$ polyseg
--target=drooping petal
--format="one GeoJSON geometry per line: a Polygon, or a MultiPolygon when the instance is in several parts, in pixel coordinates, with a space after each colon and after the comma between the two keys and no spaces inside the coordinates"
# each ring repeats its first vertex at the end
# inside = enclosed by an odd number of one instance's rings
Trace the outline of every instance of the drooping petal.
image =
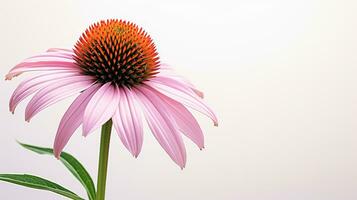
{"type": "Polygon", "coordinates": [[[173,79],[166,77],[164,82],[154,80],[152,81],[148,81],[147,84],[154,88],[165,95],[181,103],[206,115],[211,118],[214,123],[215,126],[218,126],[218,121],[216,116],[212,109],[207,106],[201,98],[200,98],[196,95],[190,90],[186,87],[185,87],[179,82],[173,79]]]}
{"type": "Polygon", "coordinates": [[[186,151],[180,134],[176,128],[172,121],[172,116],[167,111],[167,109],[163,101],[156,95],[151,91],[151,89],[144,85],[137,89],[135,88],[133,89],[138,96],[138,101],[142,103],[143,108],[145,117],[152,132],[155,137],[159,143],[172,159],[176,163],[182,168],[184,168],[186,161],[186,151]]]}
{"type": "Polygon", "coordinates": [[[27,106],[25,112],[25,120],[28,121],[36,114],[47,107],[57,102],[77,93],[87,88],[93,84],[93,80],[87,76],[76,76],[68,77],[63,79],[59,82],[54,83],[38,91],[30,101],[27,106]]]}
{"type": "MultiPolygon", "coordinates": [[[[161,64],[160,67],[160,73],[159,73],[154,77],[153,78],[154,80],[158,78],[159,80],[162,76],[163,78],[168,77],[182,83],[182,85],[186,85],[189,88],[201,98],[204,98],[204,93],[198,89],[197,89],[195,85],[190,82],[189,80],[182,76],[181,76],[174,72],[174,71],[169,65],[165,64],[161,64]]],[[[161,81],[160,79],[159,81],[161,81]]]]}
{"type": "Polygon", "coordinates": [[[160,76],[157,76],[151,79],[150,81],[153,82],[157,82],[161,84],[166,84],[166,82],[170,82],[173,80],[177,82],[181,87],[186,89],[186,90],[191,92],[194,95],[196,95],[201,98],[204,98],[204,93],[196,88],[194,85],[187,80],[182,77],[177,77],[169,75],[165,75],[161,74],[160,76]]]}
{"type": "Polygon", "coordinates": [[[79,73],[77,72],[65,71],[63,72],[59,72],[42,74],[31,78],[20,83],[18,87],[16,88],[11,97],[9,103],[9,108],[11,112],[14,112],[17,105],[23,100],[30,95],[38,91],[38,90],[48,86],[50,84],[61,81],[61,79],[77,75],[79,75],[79,73]]]}
{"type": "Polygon", "coordinates": [[[159,92],[155,91],[155,88],[151,90],[164,101],[163,103],[167,104],[167,112],[171,113],[172,116],[181,132],[194,142],[200,149],[204,148],[204,136],[202,131],[197,121],[190,111],[180,103],[175,101],[159,92]]]}
{"type": "Polygon", "coordinates": [[[54,155],[58,158],[60,155],[63,149],[77,128],[79,127],[83,120],[83,115],[86,107],[88,103],[97,90],[98,90],[100,86],[99,84],[95,84],[83,91],[72,103],[63,116],[60,122],[55,139],[54,144],[54,155]]]}
{"type": "Polygon", "coordinates": [[[111,83],[107,83],[102,86],[97,91],[91,99],[88,104],[85,110],[83,118],[83,135],[86,136],[93,131],[109,120],[114,114],[118,106],[119,99],[120,95],[117,86],[113,86],[111,83]]]}
{"type": "Polygon", "coordinates": [[[122,87],[124,88],[120,88],[120,97],[119,106],[115,113],[113,117],[113,124],[122,142],[126,148],[130,151],[133,156],[137,157],[141,151],[143,140],[143,128],[141,115],[137,108],[137,103],[134,99],[134,95],[128,88],[122,87]]]}
{"type": "Polygon", "coordinates": [[[7,80],[11,80],[14,76],[18,76],[20,74],[24,72],[33,71],[37,71],[58,70],[80,70],[80,68],[76,65],[74,60],[72,59],[74,58],[67,57],[63,58],[63,54],[59,53],[57,57],[55,54],[48,56],[41,57],[41,54],[40,56],[36,56],[26,59],[22,62],[17,65],[9,71],[5,78],[7,80]]]}

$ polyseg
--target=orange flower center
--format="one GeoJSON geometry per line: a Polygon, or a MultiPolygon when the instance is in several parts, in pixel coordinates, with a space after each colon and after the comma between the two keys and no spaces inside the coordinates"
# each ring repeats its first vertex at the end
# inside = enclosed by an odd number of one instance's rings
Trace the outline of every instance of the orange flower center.
{"type": "Polygon", "coordinates": [[[90,26],[82,35],[74,47],[75,59],[77,65],[82,69],[84,74],[94,76],[98,82],[104,83],[111,82],[119,86],[124,86],[131,87],[141,83],[156,74],[159,66],[159,58],[154,44],[151,38],[143,29],[132,23],[120,20],[108,20],[98,22],[90,26]]]}

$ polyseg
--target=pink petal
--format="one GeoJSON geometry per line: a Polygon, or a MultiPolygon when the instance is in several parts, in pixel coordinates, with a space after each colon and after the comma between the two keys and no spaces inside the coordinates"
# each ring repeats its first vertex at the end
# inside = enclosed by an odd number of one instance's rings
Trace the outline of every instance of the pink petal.
{"type": "Polygon", "coordinates": [[[44,53],[43,53],[36,55],[24,60],[23,62],[33,62],[38,61],[51,59],[53,61],[62,61],[61,59],[71,62],[73,61],[73,55],[71,54],[66,53],[52,52],[46,52],[44,53]]]}
{"type": "Polygon", "coordinates": [[[68,49],[52,48],[49,49],[45,52],[48,53],[53,53],[59,55],[66,56],[72,58],[73,58],[74,54],[75,55],[73,51],[74,50],[68,49]]]}
{"type": "Polygon", "coordinates": [[[151,90],[162,99],[163,99],[165,104],[167,104],[167,112],[171,113],[172,116],[176,123],[178,127],[183,133],[185,135],[195,143],[200,149],[204,148],[204,136],[202,131],[197,121],[194,117],[189,110],[180,103],[175,101],[168,97],[158,92],[154,89],[151,90]]]}
{"type": "Polygon", "coordinates": [[[184,168],[186,161],[186,152],[181,136],[175,126],[172,122],[172,118],[166,107],[163,101],[154,93],[147,86],[143,85],[138,89],[133,88],[138,96],[138,101],[142,103],[143,108],[145,117],[152,132],[159,143],[172,159],[176,163],[182,168],[184,168]]]}
{"type": "Polygon", "coordinates": [[[120,93],[120,97],[119,106],[115,113],[113,117],[113,124],[122,142],[126,148],[130,151],[133,156],[137,157],[141,151],[143,140],[143,130],[142,119],[137,107],[136,103],[134,99],[134,94],[127,88],[124,87],[119,89],[120,93]]]}
{"type": "Polygon", "coordinates": [[[153,81],[148,81],[147,84],[151,86],[160,92],[169,97],[175,100],[204,114],[211,118],[214,123],[215,127],[216,126],[218,125],[218,121],[216,116],[212,110],[203,102],[203,100],[196,95],[189,89],[184,85],[178,81],[166,77],[165,79],[161,79],[159,82],[158,79],[153,79],[153,81]]]}
{"type": "Polygon", "coordinates": [[[30,101],[27,106],[25,112],[25,120],[28,121],[36,114],[47,107],[74,94],[75,94],[87,88],[92,85],[93,81],[87,76],[74,76],[63,79],[59,82],[54,83],[38,91],[30,101]]]}
{"type": "Polygon", "coordinates": [[[175,80],[180,82],[184,85],[185,85],[189,88],[201,98],[204,98],[204,93],[196,88],[191,82],[184,77],[179,75],[175,73],[173,68],[172,68],[166,64],[161,64],[160,67],[160,73],[157,74],[153,79],[159,78],[160,80],[160,77],[164,77],[162,78],[168,77],[175,80]]]}
{"type": "Polygon", "coordinates": [[[192,94],[196,95],[201,98],[204,98],[204,93],[196,88],[194,85],[187,80],[182,77],[172,76],[173,75],[168,75],[160,74],[162,75],[158,75],[149,80],[152,82],[157,82],[165,85],[166,82],[170,82],[173,80],[180,84],[181,86],[182,87],[186,89],[186,90],[191,92],[192,94]]]}
{"type": "Polygon", "coordinates": [[[22,62],[17,65],[13,68],[10,71],[6,76],[6,80],[11,80],[14,76],[18,76],[20,74],[24,72],[31,71],[37,71],[58,70],[76,70],[80,71],[80,68],[74,63],[75,61],[71,58],[62,58],[60,53],[59,56],[45,57],[33,57],[26,59],[22,62]]]}
{"type": "Polygon", "coordinates": [[[60,122],[55,139],[54,144],[54,155],[58,158],[60,155],[63,149],[75,131],[80,125],[82,122],[85,109],[88,103],[97,90],[100,88],[100,84],[95,84],[93,85],[87,89],[76,98],[67,110],[63,116],[60,122]]]}
{"type": "Polygon", "coordinates": [[[40,89],[46,87],[50,84],[60,81],[62,79],[70,76],[79,75],[79,73],[77,72],[65,71],[63,72],[59,72],[42,74],[31,78],[20,83],[13,93],[10,99],[9,106],[11,112],[14,112],[17,105],[23,100],[30,95],[34,93],[40,89]]]}
{"type": "MultiPolygon", "coordinates": [[[[74,62],[73,57],[65,54],[59,53],[45,52],[25,59],[19,64],[16,66],[23,66],[27,64],[32,64],[36,66],[37,65],[44,63],[50,63],[49,65],[53,65],[51,63],[54,62],[59,62],[59,65],[62,66],[62,65],[67,66],[67,63],[72,63],[74,62]],[[22,63],[24,64],[21,64],[22,63]]],[[[55,65],[57,65],[56,63],[55,65]]]]}
{"type": "Polygon", "coordinates": [[[83,120],[83,135],[86,136],[93,131],[109,120],[114,114],[117,109],[119,100],[119,92],[117,86],[114,86],[110,83],[106,83],[99,89],[97,91],[91,99],[86,108],[84,113],[83,120]]]}

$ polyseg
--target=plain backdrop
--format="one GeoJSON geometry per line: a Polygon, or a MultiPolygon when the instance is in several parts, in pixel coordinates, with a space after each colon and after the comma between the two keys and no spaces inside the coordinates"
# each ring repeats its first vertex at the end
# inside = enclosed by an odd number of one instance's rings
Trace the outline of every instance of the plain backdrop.
{"type": "MultiPolygon", "coordinates": [[[[206,149],[201,151],[191,142],[185,138],[188,155],[187,167],[182,171],[169,159],[146,127],[142,152],[137,159],[133,158],[120,142],[116,134],[112,135],[107,193],[108,200],[306,200],[357,200],[357,56],[357,24],[356,1],[330,0],[299,0],[173,1],[95,1],[63,0],[59,1],[37,0],[1,0],[0,13],[0,75],[4,76],[10,68],[25,58],[42,52],[51,47],[72,48],[79,36],[90,24],[102,19],[112,18],[125,19],[136,23],[150,33],[156,43],[162,61],[174,67],[178,73],[191,79],[205,94],[205,100],[216,111],[220,122],[219,127],[214,127],[209,119],[195,112],[205,134],[206,149]]],[[[0,81],[0,139],[0,173],[30,173],[53,180],[85,197],[85,193],[81,186],[54,157],[40,156],[22,149],[15,140],[51,148],[60,118],[74,98],[67,99],[41,112],[29,123],[24,121],[25,102],[21,104],[13,116],[8,110],[8,99],[15,88],[25,76],[20,76],[11,81],[0,81]]],[[[96,180],[96,175],[100,134],[98,130],[85,139],[78,130],[65,149],[80,159],[96,180]]],[[[64,199],[59,195],[0,182],[0,200],[42,199],[64,199]]]]}

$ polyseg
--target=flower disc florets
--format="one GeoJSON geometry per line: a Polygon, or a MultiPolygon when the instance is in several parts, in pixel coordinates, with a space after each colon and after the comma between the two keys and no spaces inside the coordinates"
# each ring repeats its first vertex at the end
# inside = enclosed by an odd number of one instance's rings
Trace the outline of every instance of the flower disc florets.
{"type": "Polygon", "coordinates": [[[143,29],[132,23],[120,20],[107,20],[105,21],[101,21],[90,26],[82,35],[76,44],[74,50],[75,55],[74,59],[77,65],[82,69],[84,74],[92,76],[99,82],[104,83],[111,82],[119,86],[124,86],[131,87],[141,83],[156,74],[159,66],[159,58],[154,44],[151,38],[143,29]]]}

